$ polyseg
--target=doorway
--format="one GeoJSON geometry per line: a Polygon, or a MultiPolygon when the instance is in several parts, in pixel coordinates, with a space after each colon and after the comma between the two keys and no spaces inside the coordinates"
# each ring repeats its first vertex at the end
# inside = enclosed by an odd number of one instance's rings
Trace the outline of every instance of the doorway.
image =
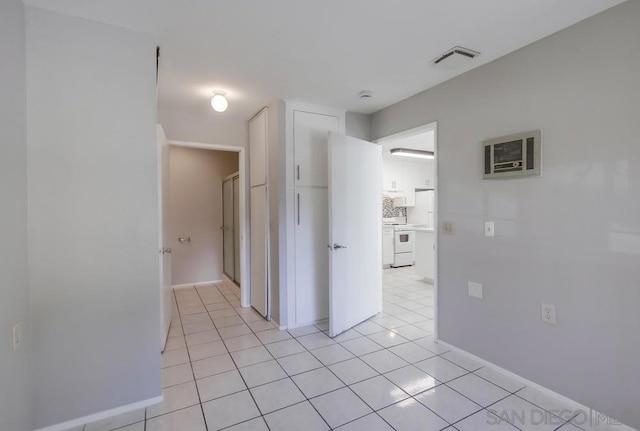
{"type": "Polygon", "coordinates": [[[170,226],[169,169],[169,147],[176,147],[222,151],[236,153],[238,158],[238,194],[237,211],[238,217],[239,245],[236,253],[239,263],[237,272],[240,285],[240,305],[248,308],[250,300],[249,294],[250,282],[248,267],[249,259],[248,254],[250,249],[248,243],[248,214],[246,202],[246,151],[244,147],[180,141],[169,141],[162,130],[161,126],[158,126],[158,181],[160,228],[159,236],[160,252],[160,267],[162,300],[161,317],[162,324],[161,328],[162,340],[166,340],[172,313],[172,287],[170,267],[172,259],[175,254],[172,245],[177,244],[189,244],[189,238],[193,243],[194,239],[187,234],[171,232],[170,226]],[[179,242],[181,237],[184,242],[179,242]]]}
{"type": "Polygon", "coordinates": [[[433,335],[437,339],[437,164],[437,123],[429,124],[375,140],[383,148],[383,188],[382,192],[383,208],[383,294],[390,301],[383,304],[385,311],[407,321],[415,321],[414,326],[433,335]]]}

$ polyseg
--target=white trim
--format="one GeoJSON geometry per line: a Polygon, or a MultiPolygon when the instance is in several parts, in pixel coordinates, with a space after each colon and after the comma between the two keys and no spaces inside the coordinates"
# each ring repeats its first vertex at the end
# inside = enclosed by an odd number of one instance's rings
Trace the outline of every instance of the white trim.
{"type": "MultiPolygon", "coordinates": [[[[540,392],[556,400],[561,403],[571,406],[573,410],[601,414],[597,410],[588,407],[576,401],[562,395],[554,391],[503,368],[489,361],[485,360],[447,342],[439,340],[438,344],[464,355],[485,366],[499,372],[516,381],[524,385],[540,392]]],[[[615,426],[617,431],[639,431],[624,424],[615,426]]],[[[601,417],[607,416],[602,413],[601,417]]]]}
{"type": "Polygon", "coordinates": [[[193,287],[205,285],[215,283],[221,283],[227,280],[220,279],[219,280],[203,281],[204,282],[188,283],[181,284],[175,285],[171,285],[172,289],[179,289],[189,287],[193,287]]]}
{"type": "Polygon", "coordinates": [[[247,210],[247,197],[246,188],[248,176],[248,169],[246,157],[247,148],[240,146],[234,146],[194,142],[169,140],[169,145],[181,147],[195,148],[208,150],[227,151],[239,153],[239,195],[240,202],[239,206],[240,218],[240,264],[241,268],[240,275],[241,306],[246,307],[250,306],[250,298],[249,243],[248,232],[249,214],[247,210]]]}
{"type": "Polygon", "coordinates": [[[36,431],[64,431],[87,424],[112,417],[118,415],[136,410],[160,403],[164,400],[163,395],[145,400],[108,410],[71,420],[35,430],[36,431]]]}

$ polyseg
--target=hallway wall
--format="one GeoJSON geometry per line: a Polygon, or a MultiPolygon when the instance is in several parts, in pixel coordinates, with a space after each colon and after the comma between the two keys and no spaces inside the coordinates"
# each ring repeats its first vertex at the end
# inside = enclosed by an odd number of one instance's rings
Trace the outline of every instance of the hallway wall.
{"type": "Polygon", "coordinates": [[[156,139],[156,39],[150,35],[28,7],[27,16],[28,217],[29,280],[34,333],[35,428],[41,428],[133,403],[151,400],[161,395],[158,224],[157,146],[156,139]]]}
{"type": "Polygon", "coordinates": [[[2,0],[0,5],[0,89],[0,200],[2,208],[0,215],[0,236],[2,245],[0,249],[0,430],[31,431],[33,414],[31,367],[32,344],[27,277],[27,229],[26,112],[25,18],[23,2],[19,0],[2,0]],[[12,326],[19,321],[22,327],[22,345],[15,353],[12,347],[12,326]]]}
{"type": "Polygon", "coordinates": [[[222,179],[239,170],[238,153],[171,146],[169,154],[170,174],[170,220],[172,259],[172,285],[211,281],[223,279],[223,234],[220,228],[222,224],[222,179]],[[192,241],[182,243],[178,241],[178,237],[190,237],[192,241]]]}

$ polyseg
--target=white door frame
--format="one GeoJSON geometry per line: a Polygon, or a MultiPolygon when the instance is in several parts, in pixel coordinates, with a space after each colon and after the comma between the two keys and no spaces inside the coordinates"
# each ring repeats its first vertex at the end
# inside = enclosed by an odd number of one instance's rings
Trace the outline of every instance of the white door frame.
{"type": "Polygon", "coordinates": [[[246,149],[240,146],[234,146],[193,142],[169,140],[169,145],[180,147],[184,147],[200,149],[234,152],[238,153],[239,157],[239,190],[240,244],[240,261],[241,269],[240,273],[241,307],[250,307],[250,282],[249,261],[248,228],[248,215],[246,209],[246,192],[245,187],[246,183],[246,167],[245,163],[246,149]]]}
{"type": "Polygon", "coordinates": [[[380,144],[405,138],[418,134],[430,131],[434,131],[434,151],[435,155],[434,172],[434,188],[435,192],[434,207],[434,242],[435,246],[434,279],[434,339],[436,342],[439,338],[439,309],[438,302],[439,294],[438,271],[439,249],[439,224],[438,203],[439,199],[438,182],[438,167],[439,163],[438,150],[438,142],[439,144],[437,122],[435,121],[421,126],[386,136],[372,141],[373,142],[380,144]]]}

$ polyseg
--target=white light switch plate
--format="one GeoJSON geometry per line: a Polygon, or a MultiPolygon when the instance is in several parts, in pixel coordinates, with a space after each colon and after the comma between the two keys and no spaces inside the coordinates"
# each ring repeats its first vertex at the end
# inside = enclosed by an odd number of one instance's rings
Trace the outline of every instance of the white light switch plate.
{"type": "Polygon", "coordinates": [[[484,224],[484,228],[485,236],[490,237],[494,237],[495,233],[495,229],[494,222],[492,221],[486,221],[484,224]]]}
{"type": "Polygon", "coordinates": [[[474,297],[479,299],[483,299],[483,285],[479,283],[469,281],[468,284],[468,292],[469,296],[474,297]]]}

